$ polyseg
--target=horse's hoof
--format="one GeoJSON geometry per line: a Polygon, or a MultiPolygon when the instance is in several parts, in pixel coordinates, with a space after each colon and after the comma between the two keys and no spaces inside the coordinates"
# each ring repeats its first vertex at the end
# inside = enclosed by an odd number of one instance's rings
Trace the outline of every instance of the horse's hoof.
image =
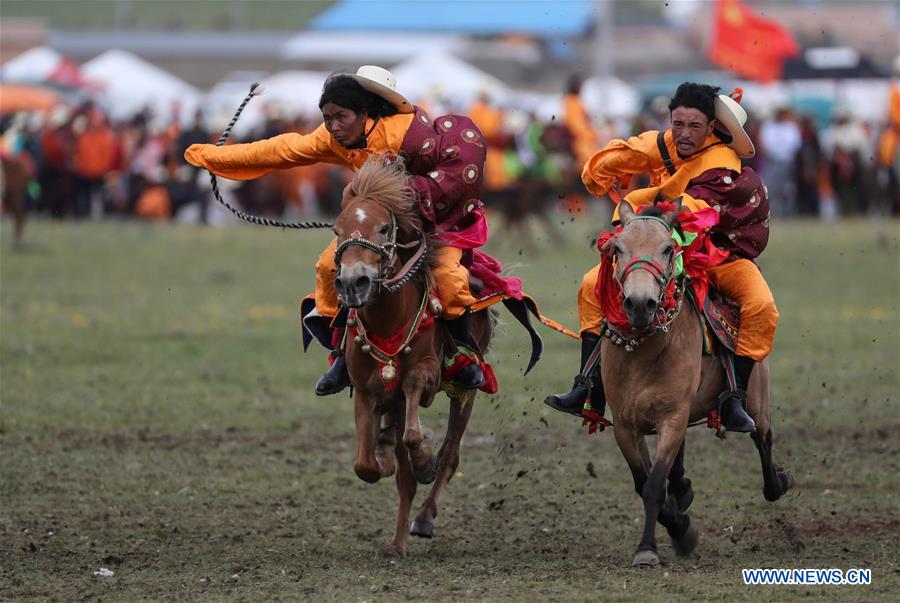
{"type": "Polygon", "coordinates": [[[423,484],[430,484],[436,479],[437,473],[437,462],[436,455],[432,454],[426,463],[419,467],[413,467],[413,473],[418,483],[423,484]]]}
{"type": "Polygon", "coordinates": [[[677,497],[676,501],[678,509],[682,512],[686,512],[692,503],[694,498],[694,494],[691,486],[689,485],[687,490],[677,497]]]}
{"type": "Polygon", "coordinates": [[[647,568],[652,567],[656,567],[660,565],[660,559],[658,554],[656,551],[648,550],[640,550],[635,553],[632,565],[632,567],[647,568]]]}
{"type": "Polygon", "coordinates": [[[795,481],[793,475],[788,471],[783,471],[778,473],[779,479],[782,485],[783,492],[781,493],[783,494],[787,492],[795,485],[795,481]]]}
{"type": "Polygon", "coordinates": [[[672,538],[672,545],[676,553],[680,557],[687,557],[695,550],[699,543],[699,532],[689,517],[689,526],[683,535],[678,539],[672,538]]]}
{"type": "Polygon", "coordinates": [[[411,525],[410,533],[411,535],[429,539],[433,538],[433,523],[422,519],[415,519],[411,525]]]}
{"type": "Polygon", "coordinates": [[[384,546],[381,550],[381,557],[388,559],[400,559],[405,557],[405,548],[399,546],[394,544],[389,544],[384,546]]]}

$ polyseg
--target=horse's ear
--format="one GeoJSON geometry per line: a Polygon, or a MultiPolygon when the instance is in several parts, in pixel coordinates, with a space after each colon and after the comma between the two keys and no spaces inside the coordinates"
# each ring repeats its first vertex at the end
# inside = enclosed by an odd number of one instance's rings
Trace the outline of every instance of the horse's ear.
{"type": "Polygon", "coordinates": [[[668,204],[673,207],[671,207],[661,214],[661,217],[671,225],[673,225],[682,208],[682,204],[683,200],[682,196],[680,196],[668,204]]]}
{"type": "Polygon", "coordinates": [[[342,209],[345,208],[348,203],[352,198],[356,196],[353,186],[352,182],[346,185],[343,190],[342,197],[342,209]]]}
{"type": "Polygon", "coordinates": [[[618,218],[621,224],[624,224],[634,217],[635,213],[629,202],[622,200],[618,205],[618,218]]]}

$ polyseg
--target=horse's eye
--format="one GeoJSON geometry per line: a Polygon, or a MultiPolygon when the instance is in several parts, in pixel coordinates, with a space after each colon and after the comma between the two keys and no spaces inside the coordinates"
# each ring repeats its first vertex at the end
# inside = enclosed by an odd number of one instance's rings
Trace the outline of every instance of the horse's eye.
{"type": "Polygon", "coordinates": [[[672,255],[674,251],[674,246],[670,245],[663,250],[663,254],[668,257],[672,255]]]}
{"type": "Polygon", "coordinates": [[[388,225],[384,225],[378,230],[379,234],[383,236],[387,236],[389,232],[390,228],[388,225]]]}
{"type": "Polygon", "coordinates": [[[615,255],[619,256],[622,255],[623,252],[621,248],[617,245],[613,248],[615,255]]]}
{"type": "Polygon", "coordinates": [[[337,229],[335,228],[331,229],[336,237],[340,237],[340,236],[337,229]]]}

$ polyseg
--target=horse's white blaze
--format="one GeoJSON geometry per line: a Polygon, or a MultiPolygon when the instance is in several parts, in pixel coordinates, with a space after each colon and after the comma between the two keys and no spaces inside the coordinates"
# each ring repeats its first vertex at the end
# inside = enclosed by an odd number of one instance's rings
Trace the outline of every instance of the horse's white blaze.
{"type": "Polygon", "coordinates": [[[367,215],[363,208],[357,208],[356,210],[356,214],[358,219],[361,225],[366,219],[367,215]]]}

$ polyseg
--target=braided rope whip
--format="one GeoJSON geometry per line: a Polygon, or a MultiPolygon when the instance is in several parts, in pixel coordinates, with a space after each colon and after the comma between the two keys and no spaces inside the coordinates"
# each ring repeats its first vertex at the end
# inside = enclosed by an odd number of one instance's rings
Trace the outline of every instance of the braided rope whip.
{"type": "MultiPolygon", "coordinates": [[[[213,172],[209,171],[211,179],[212,190],[217,201],[240,219],[257,225],[296,229],[317,229],[332,228],[334,224],[323,222],[312,221],[289,223],[249,214],[235,208],[225,201],[221,196],[218,188],[217,177],[213,172]]],[[[262,94],[263,88],[259,83],[253,83],[249,92],[243,100],[217,142],[216,146],[223,146],[230,135],[231,131],[251,98],[262,94]]]]}

